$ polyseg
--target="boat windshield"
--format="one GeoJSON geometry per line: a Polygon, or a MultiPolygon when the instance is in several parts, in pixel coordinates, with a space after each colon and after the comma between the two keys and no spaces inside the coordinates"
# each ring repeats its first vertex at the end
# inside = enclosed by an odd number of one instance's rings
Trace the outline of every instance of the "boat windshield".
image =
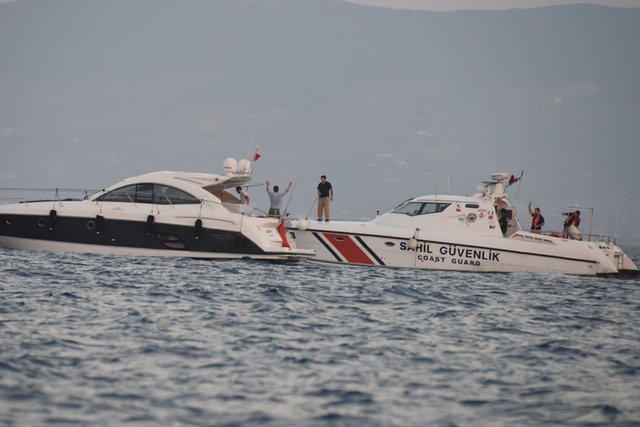
{"type": "Polygon", "coordinates": [[[199,200],[191,195],[183,191],[173,187],[157,184],[135,184],[122,187],[104,194],[97,199],[98,202],[152,203],[155,204],[200,204],[199,200]]]}
{"type": "Polygon", "coordinates": [[[422,202],[408,201],[398,206],[398,207],[391,211],[391,213],[405,214],[410,216],[423,215],[427,214],[438,213],[444,211],[452,203],[430,202],[422,202]]]}

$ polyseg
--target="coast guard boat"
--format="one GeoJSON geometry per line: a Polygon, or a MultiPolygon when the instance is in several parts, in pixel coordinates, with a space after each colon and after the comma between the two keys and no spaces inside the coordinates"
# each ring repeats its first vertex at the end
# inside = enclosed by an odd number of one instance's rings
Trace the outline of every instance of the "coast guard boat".
{"type": "Polygon", "coordinates": [[[478,187],[478,193],[471,197],[444,195],[421,196],[407,200],[392,210],[371,221],[333,221],[324,223],[316,221],[292,220],[287,223],[290,236],[301,247],[316,250],[315,261],[375,266],[382,266],[479,272],[545,272],[581,275],[609,275],[634,276],[638,271],[637,265],[608,237],[593,241],[587,236],[582,235],[583,240],[563,238],[561,234],[549,235],[533,233],[522,229],[518,221],[516,208],[509,203],[506,189],[508,173],[498,173],[478,187]],[[502,218],[504,232],[500,227],[502,218]]]}
{"type": "Polygon", "coordinates": [[[125,255],[230,259],[247,257],[255,259],[293,261],[313,255],[313,250],[296,248],[295,243],[287,240],[284,225],[278,218],[252,216],[252,206],[243,204],[227,189],[245,185],[251,180],[252,164],[247,160],[226,159],[224,165],[225,175],[198,173],[161,171],[126,179],[81,200],[64,199],[57,197],[43,201],[24,201],[0,206],[0,247],[27,250],[38,250],[125,255]]]}

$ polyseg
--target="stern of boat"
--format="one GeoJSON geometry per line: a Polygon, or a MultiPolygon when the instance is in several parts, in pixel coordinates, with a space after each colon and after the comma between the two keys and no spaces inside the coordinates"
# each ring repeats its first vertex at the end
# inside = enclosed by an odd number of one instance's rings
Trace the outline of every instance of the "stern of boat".
{"type": "Polygon", "coordinates": [[[251,257],[257,259],[259,258],[277,261],[296,262],[314,257],[317,252],[313,249],[298,248],[294,240],[289,236],[285,227],[285,221],[278,218],[264,217],[250,217],[245,219],[255,225],[256,228],[244,226],[242,230],[243,234],[253,241],[259,246],[264,253],[256,256],[251,257]]]}
{"type": "Polygon", "coordinates": [[[603,274],[604,276],[625,279],[632,279],[637,277],[640,275],[640,271],[634,261],[618,246],[612,243],[599,242],[598,245],[598,249],[604,253],[607,257],[613,263],[617,270],[617,272],[603,274]]]}

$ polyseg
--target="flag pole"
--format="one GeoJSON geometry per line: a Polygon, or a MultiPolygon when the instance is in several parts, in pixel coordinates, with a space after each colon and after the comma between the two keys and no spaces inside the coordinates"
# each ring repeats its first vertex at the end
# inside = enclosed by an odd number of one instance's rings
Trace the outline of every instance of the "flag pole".
{"type": "Polygon", "coordinates": [[[254,165],[261,156],[258,151],[259,150],[259,146],[257,145],[255,145],[254,153],[251,159],[251,174],[253,177],[254,165]]]}
{"type": "Polygon", "coordinates": [[[522,169],[520,177],[518,179],[518,185],[516,193],[515,204],[516,205],[517,205],[519,197],[520,187],[524,173],[524,172],[522,169]]]}

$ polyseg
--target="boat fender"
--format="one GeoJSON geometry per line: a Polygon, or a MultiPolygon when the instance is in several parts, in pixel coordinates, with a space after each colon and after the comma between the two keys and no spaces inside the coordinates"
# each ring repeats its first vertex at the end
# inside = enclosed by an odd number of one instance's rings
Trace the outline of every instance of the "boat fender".
{"type": "Polygon", "coordinates": [[[147,223],[146,227],[147,233],[148,234],[150,235],[154,230],[154,226],[155,218],[153,215],[148,215],[146,223],[147,223]]]}
{"type": "Polygon", "coordinates": [[[96,233],[99,233],[104,229],[105,225],[106,222],[104,217],[100,215],[96,215],[95,222],[95,229],[96,233]]]}
{"type": "Polygon", "coordinates": [[[413,250],[417,249],[418,243],[417,239],[413,238],[411,238],[408,243],[408,247],[413,250]]]}
{"type": "Polygon", "coordinates": [[[309,224],[309,221],[305,219],[300,219],[302,220],[298,220],[297,226],[298,230],[303,231],[304,231],[308,228],[309,224]]]}
{"type": "Polygon", "coordinates": [[[201,219],[197,219],[195,222],[194,231],[195,238],[197,239],[202,235],[203,229],[202,221],[201,219]]]}
{"type": "Polygon", "coordinates": [[[48,225],[50,230],[53,230],[57,217],[57,211],[53,209],[51,209],[49,214],[48,221],[48,225]]]}

